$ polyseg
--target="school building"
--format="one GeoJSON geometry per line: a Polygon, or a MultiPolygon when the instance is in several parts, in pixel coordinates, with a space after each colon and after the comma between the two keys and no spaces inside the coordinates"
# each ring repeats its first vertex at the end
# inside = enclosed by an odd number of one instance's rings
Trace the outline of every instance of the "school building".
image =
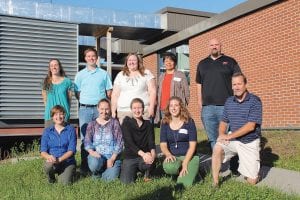
{"type": "Polygon", "coordinates": [[[189,47],[189,64],[191,101],[189,105],[189,110],[197,123],[200,127],[201,125],[199,110],[197,103],[197,93],[195,79],[197,65],[200,60],[208,56],[208,40],[215,37],[220,39],[223,44],[223,52],[227,55],[234,57],[238,62],[243,72],[248,77],[248,89],[260,97],[263,103],[263,129],[300,129],[300,22],[300,1],[294,0],[268,0],[264,1],[254,0],[249,0],[229,10],[198,23],[171,36],[149,46],[144,48],[144,62],[146,66],[156,73],[158,68],[156,62],[160,51],[172,48],[178,43],[185,41],[189,47]]]}
{"type": "MultiPolygon", "coordinates": [[[[25,134],[31,134],[40,131],[43,125],[43,114],[44,108],[41,95],[41,82],[47,71],[49,58],[57,58],[61,60],[68,76],[73,80],[77,71],[81,69],[84,61],[81,53],[89,46],[95,46],[99,53],[99,65],[107,70],[114,77],[124,64],[124,59],[129,52],[139,52],[143,58],[144,65],[157,76],[163,71],[161,55],[166,51],[175,52],[178,58],[178,68],[186,74],[190,83],[191,100],[188,108],[198,127],[202,128],[197,100],[195,77],[197,64],[202,59],[208,56],[208,40],[215,37],[220,39],[223,44],[222,49],[225,54],[235,58],[248,78],[248,90],[261,97],[263,104],[263,129],[300,129],[300,43],[299,39],[300,1],[294,0],[249,0],[231,9],[219,14],[198,11],[167,7],[153,14],[138,13],[82,8],[18,0],[0,0],[0,134],[9,135],[13,129],[16,133],[25,134]]],[[[71,117],[75,124],[78,118],[78,107],[75,97],[72,102],[71,117]]]]}

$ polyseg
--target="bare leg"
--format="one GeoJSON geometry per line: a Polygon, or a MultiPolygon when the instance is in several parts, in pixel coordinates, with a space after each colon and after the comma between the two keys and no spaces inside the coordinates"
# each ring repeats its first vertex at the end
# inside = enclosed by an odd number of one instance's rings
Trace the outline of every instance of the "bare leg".
{"type": "Polygon", "coordinates": [[[249,184],[254,185],[257,183],[259,178],[258,177],[254,179],[247,177],[246,179],[249,184]]]}
{"type": "Polygon", "coordinates": [[[219,183],[219,174],[221,166],[222,160],[224,153],[223,149],[220,145],[216,144],[214,147],[212,157],[212,173],[214,185],[217,186],[219,183]]]}

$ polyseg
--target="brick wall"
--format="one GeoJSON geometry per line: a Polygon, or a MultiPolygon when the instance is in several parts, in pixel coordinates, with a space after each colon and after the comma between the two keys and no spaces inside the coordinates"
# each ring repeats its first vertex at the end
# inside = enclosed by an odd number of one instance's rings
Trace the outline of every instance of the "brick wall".
{"type": "Polygon", "coordinates": [[[157,67],[158,59],[158,55],[156,54],[152,54],[143,58],[143,63],[146,69],[149,69],[153,74],[154,75],[157,77],[158,71],[158,65],[157,67]]]}
{"type": "Polygon", "coordinates": [[[261,97],[263,104],[263,128],[300,128],[300,27],[300,0],[287,0],[257,11],[204,33],[189,40],[190,56],[191,88],[191,101],[189,109],[198,126],[201,126],[196,96],[197,98],[195,79],[196,67],[198,62],[208,55],[208,40],[215,37],[220,39],[223,44],[222,48],[224,53],[235,58],[238,62],[242,70],[248,78],[248,90],[261,97]]]}

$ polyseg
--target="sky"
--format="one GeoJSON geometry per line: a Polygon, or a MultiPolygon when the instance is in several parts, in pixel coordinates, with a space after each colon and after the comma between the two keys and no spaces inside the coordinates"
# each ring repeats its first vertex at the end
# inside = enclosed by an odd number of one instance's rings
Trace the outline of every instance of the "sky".
{"type": "Polygon", "coordinates": [[[154,13],[165,7],[171,7],[182,8],[207,12],[220,13],[229,9],[247,0],[40,0],[40,2],[69,5],[74,6],[85,7],[89,7],[115,10],[130,11],[148,13],[154,13]]]}

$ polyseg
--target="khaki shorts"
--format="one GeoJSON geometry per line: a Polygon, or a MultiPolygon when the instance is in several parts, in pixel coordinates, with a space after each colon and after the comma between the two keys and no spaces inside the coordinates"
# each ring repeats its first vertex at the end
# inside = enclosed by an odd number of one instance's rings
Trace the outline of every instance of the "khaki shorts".
{"type": "Polygon", "coordinates": [[[225,144],[218,142],[217,141],[217,145],[221,145],[223,149],[225,154],[224,158],[223,163],[227,162],[231,158],[236,155],[238,155],[239,159],[239,166],[238,170],[243,176],[248,177],[252,179],[256,179],[258,176],[259,171],[260,167],[260,139],[256,139],[256,140],[246,144],[236,140],[232,141],[225,145],[225,144]]]}

